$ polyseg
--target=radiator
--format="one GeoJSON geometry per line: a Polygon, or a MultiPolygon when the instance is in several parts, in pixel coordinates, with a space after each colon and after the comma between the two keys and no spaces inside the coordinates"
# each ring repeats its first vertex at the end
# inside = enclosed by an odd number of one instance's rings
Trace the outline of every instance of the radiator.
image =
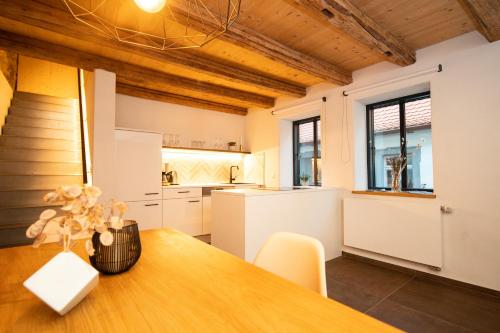
{"type": "Polygon", "coordinates": [[[345,198],[344,203],[344,245],[415,262],[437,267],[442,267],[442,227],[440,205],[436,200],[425,199],[405,200],[375,199],[369,198],[345,198]]]}

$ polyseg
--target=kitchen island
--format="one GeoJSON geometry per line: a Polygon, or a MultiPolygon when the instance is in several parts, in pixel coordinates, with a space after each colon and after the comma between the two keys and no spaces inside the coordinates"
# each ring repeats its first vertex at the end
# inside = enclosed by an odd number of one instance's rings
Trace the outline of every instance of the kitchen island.
{"type": "Polygon", "coordinates": [[[325,259],[329,260],[341,255],[340,193],[336,189],[330,188],[301,187],[299,188],[247,189],[239,189],[216,191],[212,191],[212,234],[211,239],[212,245],[246,260],[252,262],[259,249],[271,234],[282,231],[294,232],[314,237],[321,241],[325,249],[325,259]]]}

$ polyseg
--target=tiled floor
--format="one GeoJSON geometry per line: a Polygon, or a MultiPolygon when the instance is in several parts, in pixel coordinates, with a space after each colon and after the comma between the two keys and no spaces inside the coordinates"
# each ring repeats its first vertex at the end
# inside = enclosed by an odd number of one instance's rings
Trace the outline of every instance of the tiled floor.
{"type": "Polygon", "coordinates": [[[420,276],[383,267],[345,257],[339,257],[326,263],[328,291],[329,297],[401,329],[410,332],[500,332],[500,298],[476,291],[448,285],[420,276]]]}
{"type": "MultiPolygon", "coordinates": [[[[439,332],[495,332],[500,333],[500,296],[496,297],[483,293],[445,284],[407,272],[383,267],[348,257],[343,256],[327,262],[326,267],[328,296],[333,299],[385,322],[408,332],[428,333],[439,332]]],[[[210,244],[210,235],[195,237],[210,244]]]]}

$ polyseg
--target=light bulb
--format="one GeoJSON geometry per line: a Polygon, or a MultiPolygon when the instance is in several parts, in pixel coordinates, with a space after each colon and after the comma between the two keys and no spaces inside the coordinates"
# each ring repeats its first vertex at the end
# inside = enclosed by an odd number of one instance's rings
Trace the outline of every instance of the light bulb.
{"type": "Polygon", "coordinates": [[[162,10],[166,3],[166,0],[134,0],[134,1],[139,8],[146,12],[150,13],[154,13],[158,12],[162,10]]]}

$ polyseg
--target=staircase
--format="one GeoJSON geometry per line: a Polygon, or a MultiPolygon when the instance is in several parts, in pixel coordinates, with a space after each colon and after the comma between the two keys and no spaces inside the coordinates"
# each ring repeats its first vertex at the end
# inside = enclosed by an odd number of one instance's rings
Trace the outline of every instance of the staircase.
{"type": "Polygon", "coordinates": [[[12,246],[31,243],[33,241],[26,238],[25,233],[27,227],[38,219],[39,214],[45,209],[52,207],[42,201],[42,197],[48,192],[61,185],[82,184],[83,178],[80,127],[79,109],[77,100],[20,92],[15,92],[7,118],[0,137],[0,247],[12,246]]]}

